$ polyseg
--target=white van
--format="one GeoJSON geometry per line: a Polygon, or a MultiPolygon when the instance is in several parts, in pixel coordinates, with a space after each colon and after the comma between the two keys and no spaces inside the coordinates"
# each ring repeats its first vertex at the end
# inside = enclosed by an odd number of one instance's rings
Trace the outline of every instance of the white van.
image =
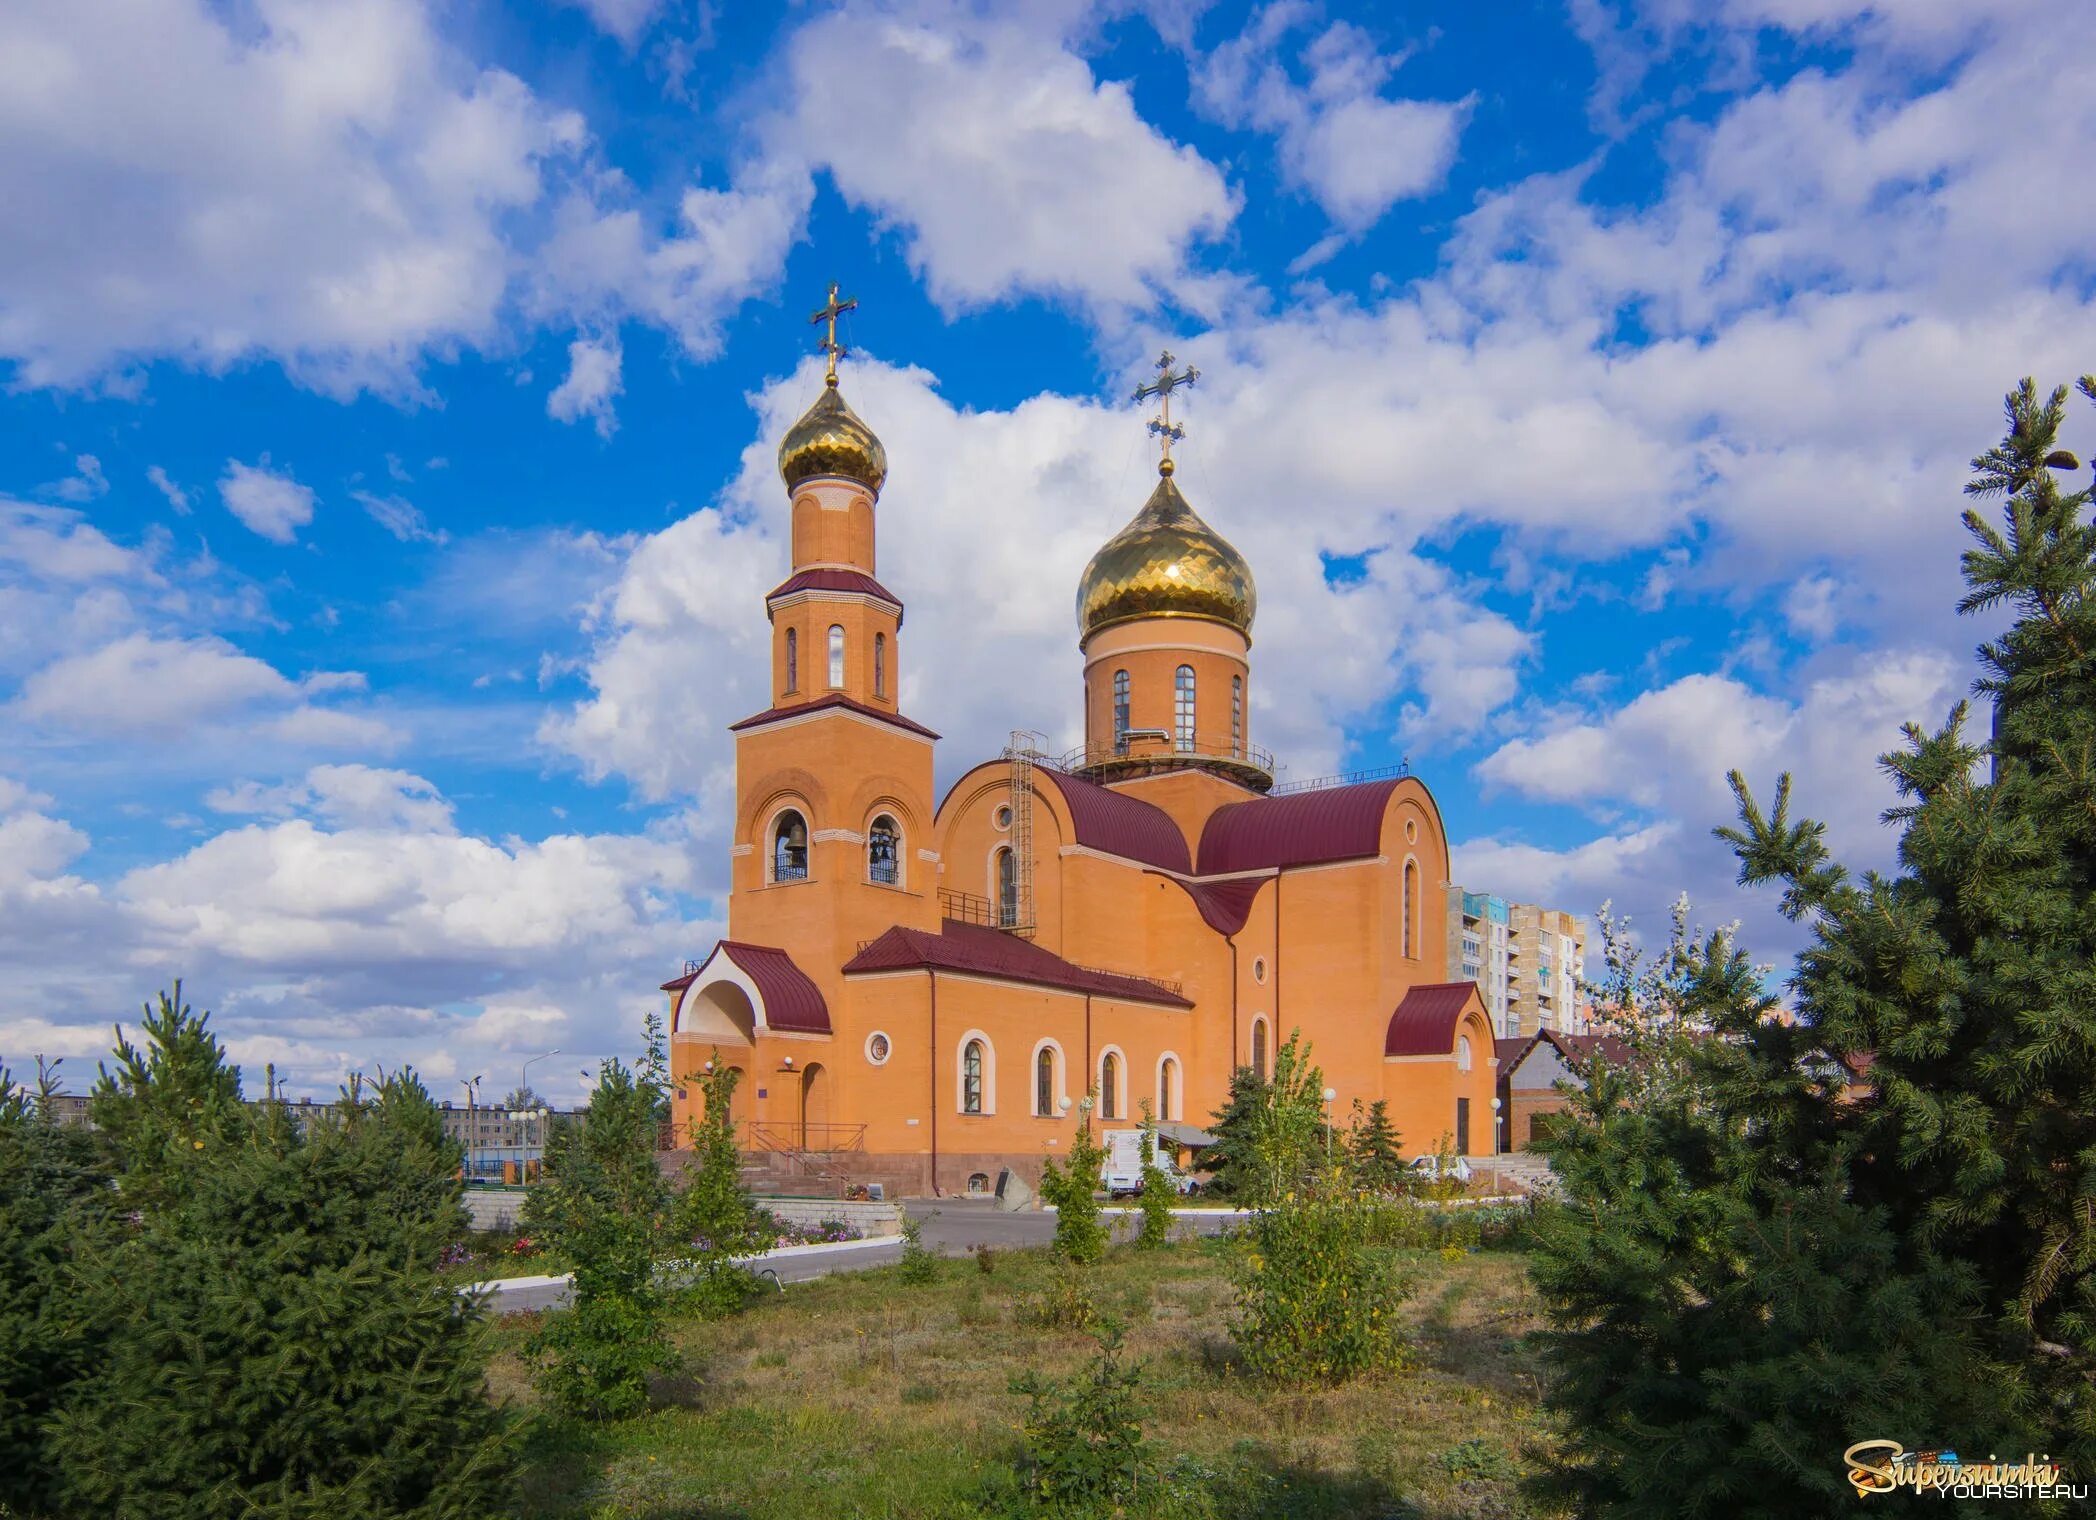
{"type": "MultiPolygon", "coordinates": [[[[1107,1155],[1101,1167],[1101,1185],[1108,1194],[1116,1196],[1138,1193],[1143,1185],[1142,1129],[1104,1131],[1101,1138],[1107,1155]]],[[[1157,1164],[1171,1181],[1176,1192],[1184,1194],[1190,1191],[1193,1180],[1175,1167],[1172,1144],[1160,1139],[1157,1149],[1157,1164]]]]}

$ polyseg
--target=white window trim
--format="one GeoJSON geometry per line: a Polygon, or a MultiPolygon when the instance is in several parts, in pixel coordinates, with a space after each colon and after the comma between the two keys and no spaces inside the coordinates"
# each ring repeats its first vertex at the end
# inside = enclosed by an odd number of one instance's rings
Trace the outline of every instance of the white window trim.
{"type": "Polygon", "coordinates": [[[1183,1111],[1184,1063],[1174,1051],[1167,1050],[1160,1054],[1157,1061],[1155,1089],[1157,1096],[1156,1117],[1161,1122],[1181,1122],[1174,1117],[1173,1110],[1183,1111]],[[1175,1078],[1168,1093],[1166,1071],[1169,1062],[1175,1078]]]}
{"type": "Polygon", "coordinates": [[[775,832],[779,817],[787,811],[798,812],[808,832],[809,871],[804,880],[813,880],[813,847],[816,842],[816,831],[810,810],[804,801],[790,798],[777,804],[765,818],[758,845],[763,855],[763,875],[766,886],[779,884],[775,875],[777,859],[775,832]]]}
{"type": "Polygon", "coordinates": [[[885,1065],[892,1058],[894,1046],[892,1037],[886,1031],[876,1029],[869,1032],[864,1043],[864,1055],[869,1064],[877,1067],[885,1065]],[[873,1043],[877,1037],[887,1043],[888,1055],[876,1057],[873,1052],[873,1043]]]}
{"type": "Polygon", "coordinates": [[[1064,1111],[1062,1105],[1069,1097],[1067,1084],[1069,1067],[1066,1055],[1059,1042],[1052,1038],[1042,1038],[1033,1048],[1027,1063],[1026,1074],[1029,1113],[1042,1118],[1062,1118],[1064,1111]],[[1034,1105],[1037,1094],[1037,1065],[1042,1050],[1051,1050],[1054,1054],[1054,1112],[1046,1114],[1036,1113],[1034,1105]]]}
{"type": "Polygon", "coordinates": [[[954,1107],[956,1114],[966,1117],[987,1117],[996,1113],[996,1056],[994,1043],[987,1034],[979,1029],[970,1029],[961,1035],[954,1048],[954,1107]],[[984,1047],[982,1108],[979,1114],[970,1114],[965,1105],[965,1088],[966,1072],[965,1053],[971,1041],[980,1041],[984,1047]]]}
{"type": "Polygon", "coordinates": [[[1106,1045],[1100,1049],[1094,1074],[1094,1089],[1099,1095],[1100,1107],[1095,1117],[1120,1121],[1126,1120],[1130,1104],[1131,1065],[1124,1051],[1116,1045],[1106,1045]],[[1117,1058],[1119,1063],[1118,1097],[1120,1110],[1118,1114],[1107,1114],[1104,1109],[1104,1072],[1106,1059],[1110,1056],[1117,1058]]]}
{"type": "Polygon", "coordinates": [[[1257,1047],[1256,1033],[1265,1029],[1265,1071],[1259,1074],[1270,1079],[1274,1060],[1273,1038],[1271,1022],[1264,1013],[1255,1013],[1249,1025],[1246,1064],[1257,1070],[1257,1063],[1252,1059],[1257,1047]]]}

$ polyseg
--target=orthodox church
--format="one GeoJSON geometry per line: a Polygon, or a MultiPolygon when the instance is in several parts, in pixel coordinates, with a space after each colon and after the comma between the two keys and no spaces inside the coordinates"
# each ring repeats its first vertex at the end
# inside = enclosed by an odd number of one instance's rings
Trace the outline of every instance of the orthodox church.
{"type": "Polygon", "coordinates": [[[1280,1042],[1299,1030],[1327,1081],[1332,1119],[1344,1124],[1355,1103],[1386,1099],[1407,1153],[1494,1150],[1494,1032],[1476,984],[1447,979],[1448,846],[1433,795],[1412,775],[1275,788],[1273,759],[1250,738],[1255,581],[1246,559],[1198,515],[1174,479],[1172,393],[1195,377],[1164,362],[1137,398],[1159,400],[1160,476],[1146,503],[1092,558],[1076,590],[1084,745],[1052,757],[1022,738],[934,793],[934,731],[898,706],[906,607],[878,578],[877,529],[888,467],[883,445],[838,388],[835,287],[831,289],[825,389],[779,444],[790,521],[790,573],[764,600],[771,627],[771,705],[734,724],[737,779],[727,937],[668,984],[676,1133],[684,1144],[701,1100],[695,1078],[717,1060],[739,1068],[734,1114],[744,1148],[786,1171],[875,1180],[905,1194],[983,1192],[1004,1167],[1031,1182],[1087,1119],[1108,1129],[1138,1124],[1145,1102],[1173,1137],[1194,1140],[1222,1104],[1234,1068],[1268,1069],[1280,1042]]]}

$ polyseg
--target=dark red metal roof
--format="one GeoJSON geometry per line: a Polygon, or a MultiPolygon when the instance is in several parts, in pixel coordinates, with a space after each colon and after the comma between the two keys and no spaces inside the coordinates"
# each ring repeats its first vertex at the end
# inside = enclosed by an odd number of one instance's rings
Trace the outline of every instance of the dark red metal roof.
{"type": "Polygon", "coordinates": [[[1192,869],[1186,838],[1168,814],[1155,805],[1046,767],[1039,767],[1036,772],[1056,784],[1071,814],[1079,845],[1184,875],[1192,869]]]}
{"type": "Polygon", "coordinates": [[[859,702],[840,693],[831,693],[805,703],[769,709],[729,725],[730,732],[738,732],[787,718],[838,708],[842,708],[931,739],[937,739],[939,735],[928,728],[902,716],[859,702]]]}
{"type": "Polygon", "coordinates": [[[816,568],[799,571],[768,593],[766,599],[768,612],[772,601],[801,591],[824,591],[863,594],[888,603],[896,609],[900,628],[905,605],[872,576],[855,570],[832,568],[816,568]]]}
{"type": "Polygon", "coordinates": [[[1501,1074],[1506,1075],[1535,1042],[1536,1035],[1511,1038],[1496,1038],[1494,1042],[1494,1056],[1501,1074]]]}
{"type": "Polygon", "coordinates": [[[1474,1000],[1482,1004],[1475,981],[1415,986],[1408,991],[1391,1016],[1386,1033],[1385,1056],[1446,1055],[1454,1051],[1460,1017],[1474,1000]]]}
{"type": "Polygon", "coordinates": [[[848,974],[929,967],[1140,1002],[1190,1008],[1193,1004],[1181,994],[1144,978],[1081,967],[1011,933],[947,919],[938,933],[896,926],[868,944],[842,968],[848,974]]]}
{"type": "Polygon", "coordinates": [[[1604,1035],[1573,1035],[1545,1029],[1539,1037],[1549,1039],[1575,1065],[1596,1059],[1612,1064],[1622,1063],[1631,1056],[1631,1047],[1619,1037],[1604,1035]]]}
{"type": "Polygon", "coordinates": [[[725,955],[757,986],[763,1005],[762,1017],[767,1028],[774,1031],[826,1035],[832,1032],[827,1004],[818,986],[796,965],[787,951],[775,947],[721,940],[699,969],[663,985],[665,991],[684,989],[704,976],[716,957],[725,955]]]}
{"type": "Polygon", "coordinates": [[[1375,856],[1381,848],[1381,824],[1386,804],[1399,779],[1389,779],[1263,798],[1222,806],[1209,817],[1200,841],[1198,874],[1205,876],[1266,868],[1299,866],[1375,856]]]}
{"type": "Polygon", "coordinates": [[[1256,876],[1217,882],[1179,882],[1193,899],[1204,921],[1217,932],[1227,936],[1234,934],[1244,926],[1259,890],[1270,877],[1256,876]]]}

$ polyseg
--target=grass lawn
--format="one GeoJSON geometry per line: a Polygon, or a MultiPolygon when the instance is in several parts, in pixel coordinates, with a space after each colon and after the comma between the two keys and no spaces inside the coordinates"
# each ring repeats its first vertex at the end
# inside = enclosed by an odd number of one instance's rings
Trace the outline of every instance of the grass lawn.
{"type": "MultiPolygon", "coordinates": [[[[1086,1334],[1032,1325],[1026,1307],[1048,1284],[1051,1264],[1041,1252],[1002,1252],[986,1275],[973,1259],[944,1261],[934,1283],[906,1286],[891,1267],[794,1285],[730,1321],[680,1323],[674,1332],[694,1375],[661,1391],[656,1412],[624,1424],[586,1430],[547,1418],[532,1423],[522,1513],[529,1520],[734,1520],[976,1516],[1012,1511],[1024,1399],[1009,1392],[1010,1379],[1029,1370],[1062,1378],[1089,1363],[1095,1344],[1086,1334]]],[[[1144,1365],[1145,1426],[1166,1474],[1143,1513],[1206,1520],[1331,1516],[1407,1520],[1528,1515],[1515,1489],[1530,1445],[1546,1438],[1536,1366],[1523,1338],[1539,1321],[1522,1256],[1407,1253],[1414,1367],[1381,1381],[1332,1389],[1278,1390],[1234,1371],[1227,1331],[1231,1299],[1225,1244],[1208,1240],[1147,1257],[1119,1248],[1094,1273],[1099,1303],[1127,1326],[1126,1353],[1144,1365]]],[[[498,1327],[497,1395],[528,1407],[533,1401],[518,1354],[529,1320],[498,1327]]]]}

